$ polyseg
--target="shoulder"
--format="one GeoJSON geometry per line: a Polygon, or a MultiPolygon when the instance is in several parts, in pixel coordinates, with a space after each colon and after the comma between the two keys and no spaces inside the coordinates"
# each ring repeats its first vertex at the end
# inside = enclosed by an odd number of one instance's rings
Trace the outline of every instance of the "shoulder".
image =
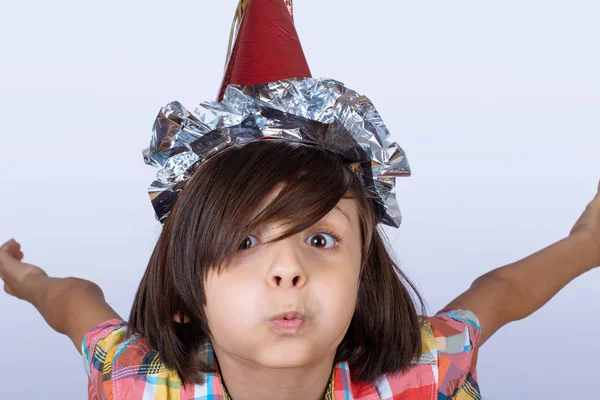
{"type": "MultiPolygon", "coordinates": [[[[481,395],[477,381],[476,367],[478,352],[480,344],[481,332],[479,321],[475,314],[468,310],[460,310],[443,310],[432,316],[424,318],[424,323],[422,327],[422,333],[424,348],[428,342],[429,349],[436,357],[435,363],[438,397],[440,399],[458,398],[463,399],[480,399],[481,395]]],[[[422,361],[429,360],[429,356],[422,361]]]]}
{"type": "Polygon", "coordinates": [[[446,326],[451,329],[457,329],[462,332],[466,327],[472,333],[477,335],[477,339],[479,339],[481,329],[479,323],[477,316],[470,310],[455,309],[453,310],[442,310],[433,316],[427,317],[423,317],[433,326],[440,326],[443,330],[447,330],[443,327],[446,326]]]}
{"type": "Polygon", "coordinates": [[[459,399],[464,400],[481,399],[476,374],[476,363],[481,331],[477,317],[471,312],[466,310],[450,310],[440,312],[433,316],[421,317],[421,327],[422,347],[420,355],[416,357],[408,368],[399,373],[389,373],[381,376],[371,385],[367,385],[353,382],[351,390],[357,399],[368,399],[372,398],[417,400],[426,399],[459,399]],[[374,397],[369,397],[369,392],[374,397]]]}
{"type": "Polygon", "coordinates": [[[481,337],[481,330],[479,321],[473,312],[466,310],[449,310],[440,312],[432,317],[428,317],[427,320],[435,340],[438,357],[438,390],[440,399],[454,398],[477,399],[481,398],[477,377],[476,366],[481,337]]]}
{"type": "Polygon", "coordinates": [[[96,326],[86,333],[82,343],[82,351],[85,369],[88,376],[88,391],[89,399],[163,399],[173,400],[183,398],[184,386],[175,371],[170,370],[164,366],[157,351],[142,338],[136,335],[127,336],[127,323],[118,319],[112,319],[96,326]]]}
{"type": "Polygon", "coordinates": [[[478,348],[480,344],[481,332],[479,321],[473,312],[466,310],[448,310],[442,311],[431,317],[425,317],[426,323],[423,329],[423,335],[427,336],[429,328],[435,340],[437,349],[439,355],[452,354],[465,354],[478,348]]]}

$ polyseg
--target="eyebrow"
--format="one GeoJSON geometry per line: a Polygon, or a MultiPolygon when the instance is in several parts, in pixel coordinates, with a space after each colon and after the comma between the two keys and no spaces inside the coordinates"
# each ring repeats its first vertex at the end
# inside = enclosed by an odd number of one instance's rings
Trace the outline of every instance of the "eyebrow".
{"type": "Polygon", "coordinates": [[[338,211],[344,215],[350,224],[351,224],[351,220],[347,212],[342,209],[339,205],[337,205],[332,209],[338,211]]]}

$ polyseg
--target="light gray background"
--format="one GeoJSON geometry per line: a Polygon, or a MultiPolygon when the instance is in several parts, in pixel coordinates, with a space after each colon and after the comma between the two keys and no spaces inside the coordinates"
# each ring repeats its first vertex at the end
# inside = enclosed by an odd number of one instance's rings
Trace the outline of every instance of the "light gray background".
{"type": "MultiPolygon", "coordinates": [[[[372,98],[395,138],[407,152],[414,175],[397,181],[399,202],[405,218],[401,229],[390,232],[394,250],[407,273],[418,282],[432,313],[446,304],[485,271],[515,261],[564,237],[594,193],[600,173],[598,154],[600,147],[600,61],[598,50],[600,5],[593,1],[414,2],[402,1],[334,1],[296,0],[296,25],[314,76],[334,77],[372,98]]],[[[0,20],[1,209],[0,241],[14,237],[22,242],[26,261],[39,265],[55,276],[79,276],[99,283],[112,307],[127,318],[132,298],[160,230],[145,190],[157,172],[142,163],[141,149],[149,143],[152,123],[160,107],[176,99],[192,110],[199,101],[214,99],[219,85],[235,1],[113,1],[91,2],[57,0],[49,2],[3,2],[0,20]]],[[[479,365],[480,384],[487,399],[591,398],[597,394],[600,350],[600,271],[593,271],[574,281],[541,310],[525,320],[505,326],[481,349],[479,365]]],[[[0,398],[39,399],[81,399],[86,397],[86,379],[81,360],[69,340],[48,328],[32,306],[0,293],[0,398]]]]}

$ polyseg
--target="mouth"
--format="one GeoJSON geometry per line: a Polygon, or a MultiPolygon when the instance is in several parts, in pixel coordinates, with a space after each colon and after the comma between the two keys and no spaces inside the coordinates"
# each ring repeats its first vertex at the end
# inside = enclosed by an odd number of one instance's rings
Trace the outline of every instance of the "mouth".
{"type": "Polygon", "coordinates": [[[307,322],[308,319],[305,314],[297,312],[284,312],[276,315],[269,319],[269,323],[279,329],[283,331],[292,332],[296,331],[307,322]]]}

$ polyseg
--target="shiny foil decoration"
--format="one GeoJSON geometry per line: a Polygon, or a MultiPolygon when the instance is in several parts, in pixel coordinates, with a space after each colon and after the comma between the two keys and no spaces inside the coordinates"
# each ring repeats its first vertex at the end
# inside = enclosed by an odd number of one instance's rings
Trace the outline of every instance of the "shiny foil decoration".
{"type": "Polygon", "coordinates": [[[395,194],[395,176],[409,176],[411,172],[405,153],[397,143],[390,140],[390,134],[377,111],[369,99],[346,87],[339,81],[322,78],[295,78],[255,85],[228,85],[221,102],[203,102],[191,113],[175,100],[161,109],[155,121],[150,146],[142,151],[145,163],[159,168],[156,179],[148,190],[158,220],[163,222],[186,182],[202,162],[225,148],[267,138],[273,138],[311,143],[328,150],[348,165],[357,164],[362,166],[362,175],[369,194],[378,206],[382,223],[398,228],[402,220],[395,194]]]}

